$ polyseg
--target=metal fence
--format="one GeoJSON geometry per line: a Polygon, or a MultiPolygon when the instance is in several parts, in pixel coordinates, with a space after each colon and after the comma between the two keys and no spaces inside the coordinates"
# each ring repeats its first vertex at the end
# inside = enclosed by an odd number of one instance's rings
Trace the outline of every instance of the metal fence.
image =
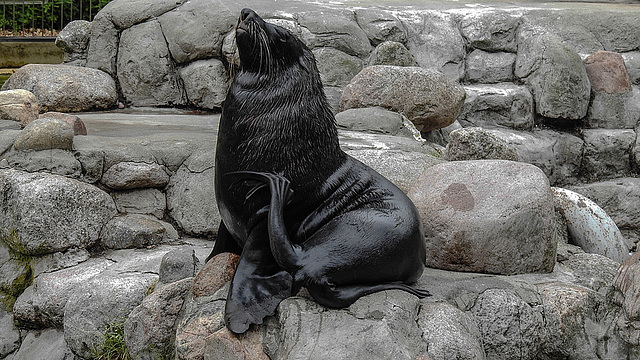
{"type": "Polygon", "coordinates": [[[71,21],[76,20],[84,20],[91,21],[98,11],[107,4],[110,0],[0,0],[0,36],[54,36],[71,21]]]}

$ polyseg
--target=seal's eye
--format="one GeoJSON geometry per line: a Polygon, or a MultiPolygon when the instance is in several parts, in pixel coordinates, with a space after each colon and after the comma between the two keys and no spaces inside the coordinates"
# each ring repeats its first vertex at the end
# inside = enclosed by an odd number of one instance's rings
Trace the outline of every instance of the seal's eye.
{"type": "Polygon", "coordinates": [[[278,39],[282,42],[287,42],[291,36],[291,35],[288,31],[283,28],[277,27],[275,27],[276,34],[278,35],[278,39]]]}

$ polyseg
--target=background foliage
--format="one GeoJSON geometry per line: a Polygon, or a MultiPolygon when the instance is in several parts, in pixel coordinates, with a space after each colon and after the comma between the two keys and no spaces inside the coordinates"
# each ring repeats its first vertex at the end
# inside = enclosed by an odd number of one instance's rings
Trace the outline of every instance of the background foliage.
{"type": "Polygon", "coordinates": [[[69,22],[73,20],[84,20],[91,21],[98,11],[107,4],[110,0],[0,0],[0,29],[17,33],[24,30],[33,29],[61,30],[69,22]]]}

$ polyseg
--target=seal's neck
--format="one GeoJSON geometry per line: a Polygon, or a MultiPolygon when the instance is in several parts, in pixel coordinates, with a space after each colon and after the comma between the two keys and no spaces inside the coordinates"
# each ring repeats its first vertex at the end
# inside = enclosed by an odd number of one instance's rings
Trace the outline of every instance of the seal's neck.
{"type": "Polygon", "coordinates": [[[295,68],[289,71],[282,72],[275,78],[268,74],[258,74],[246,72],[239,72],[230,88],[224,107],[219,132],[225,136],[219,136],[218,151],[230,152],[237,161],[237,169],[229,170],[250,170],[283,173],[292,180],[306,178],[315,173],[333,172],[346,156],[340,151],[335,119],[329,107],[317,72],[312,74],[301,68],[295,68]]]}

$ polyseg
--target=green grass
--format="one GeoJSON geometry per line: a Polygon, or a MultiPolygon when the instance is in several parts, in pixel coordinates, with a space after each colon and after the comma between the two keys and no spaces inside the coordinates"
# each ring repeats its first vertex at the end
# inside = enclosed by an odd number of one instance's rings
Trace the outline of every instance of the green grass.
{"type": "Polygon", "coordinates": [[[104,332],[104,342],[92,351],[92,360],[131,360],[131,357],[126,346],[124,338],[124,326],[125,318],[116,320],[108,324],[104,332]]]}
{"type": "Polygon", "coordinates": [[[11,75],[12,74],[8,74],[0,73],[0,89],[4,83],[11,75]]]}

